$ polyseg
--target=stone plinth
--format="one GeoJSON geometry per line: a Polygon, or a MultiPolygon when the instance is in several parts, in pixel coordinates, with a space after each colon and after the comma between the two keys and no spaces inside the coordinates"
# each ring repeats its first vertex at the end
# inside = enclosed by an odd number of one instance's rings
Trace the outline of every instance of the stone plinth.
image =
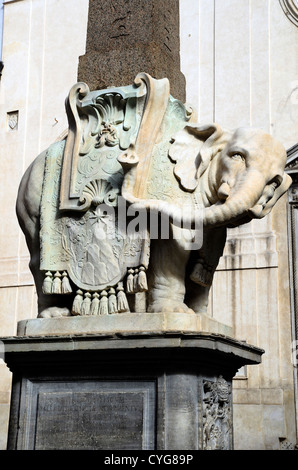
{"type": "Polygon", "coordinates": [[[201,331],[210,332],[227,336],[233,336],[233,329],[229,326],[221,323],[205,315],[192,314],[177,312],[155,313],[147,313],[126,313],[95,316],[76,316],[53,318],[40,318],[21,321],[18,324],[18,336],[46,336],[50,335],[105,334],[117,334],[119,331],[122,334],[144,334],[177,333],[181,332],[194,333],[201,331]]]}
{"type": "MultiPolygon", "coordinates": [[[[49,324],[52,320],[43,318],[48,334],[39,334],[35,322],[35,331],[27,327],[27,335],[2,339],[5,345],[5,360],[13,374],[13,386],[8,449],[56,450],[60,449],[125,450],[158,449],[162,450],[233,449],[232,422],[232,378],[240,367],[246,364],[258,364],[261,360],[262,350],[220,334],[189,331],[184,333],[172,331],[122,332],[88,333],[54,334],[58,321],[53,319],[53,328],[49,324]]],[[[24,322],[18,329],[24,332],[24,322]]],[[[85,319],[79,318],[79,322],[83,325],[85,319]]]]}
{"type": "Polygon", "coordinates": [[[117,1],[116,7],[109,0],[92,0],[89,5],[86,54],[79,58],[78,81],[86,82],[91,90],[108,88],[112,86],[121,86],[132,83],[137,74],[142,71],[148,73],[155,78],[168,78],[171,85],[171,92],[174,97],[183,101],[185,100],[185,76],[180,72],[179,5],[179,0],[170,0],[166,3],[162,0],[135,0],[117,1]]]}

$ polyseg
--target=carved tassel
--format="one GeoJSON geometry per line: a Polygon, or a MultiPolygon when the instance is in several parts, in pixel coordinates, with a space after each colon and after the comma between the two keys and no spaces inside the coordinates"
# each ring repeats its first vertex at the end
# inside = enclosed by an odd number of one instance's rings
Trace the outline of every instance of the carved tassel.
{"type": "Polygon", "coordinates": [[[78,290],[74,299],[72,309],[72,315],[77,316],[77,315],[81,315],[81,308],[83,300],[83,292],[80,290],[78,290]]]}
{"type": "Polygon", "coordinates": [[[45,294],[51,294],[52,292],[52,281],[53,283],[52,273],[49,271],[45,273],[45,278],[43,282],[42,291],[45,294]]]}
{"type": "Polygon", "coordinates": [[[93,296],[90,309],[90,315],[99,315],[99,295],[96,291],[93,295],[93,296]]]}
{"type": "Polygon", "coordinates": [[[105,290],[101,292],[101,295],[99,307],[99,311],[100,315],[104,315],[108,314],[108,304],[107,293],[105,290]]]}
{"type": "Polygon", "coordinates": [[[67,273],[65,270],[62,275],[62,281],[61,290],[62,294],[68,294],[72,292],[72,289],[68,278],[67,273]]]}
{"type": "Polygon", "coordinates": [[[88,292],[86,292],[85,295],[85,297],[82,303],[81,311],[81,315],[88,316],[86,315],[90,315],[91,298],[91,294],[88,292]]]}
{"type": "Polygon", "coordinates": [[[138,269],[135,269],[134,273],[133,284],[133,291],[134,293],[138,292],[138,269]]]}
{"type": "Polygon", "coordinates": [[[124,290],[122,282],[119,282],[117,288],[117,308],[119,313],[124,312],[129,312],[129,307],[128,303],[124,290]]]}
{"type": "Polygon", "coordinates": [[[115,290],[114,288],[110,288],[109,292],[109,296],[108,303],[109,314],[117,313],[117,299],[115,294],[115,290]]]}
{"type": "Polygon", "coordinates": [[[61,275],[59,271],[56,271],[52,285],[52,294],[61,294],[61,275]]]}
{"type": "Polygon", "coordinates": [[[134,271],[133,269],[129,269],[128,271],[127,282],[127,293],[134,293],[134,277],[133,275],[134,271]]]}
{"type": "Polygon", "coordinates": [[[145,268],[144,266],[140,266],[139,270],[138,279],[138,288],[139,292],[147,291],[148,289],[147,278],[145,268]]]}

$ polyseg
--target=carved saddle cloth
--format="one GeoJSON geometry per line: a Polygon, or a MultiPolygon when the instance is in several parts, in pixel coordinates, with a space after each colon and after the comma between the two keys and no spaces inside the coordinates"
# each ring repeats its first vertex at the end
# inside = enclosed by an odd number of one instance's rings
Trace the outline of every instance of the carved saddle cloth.
{"type": "MultiPolygon", "coordinates": [[[[43,292],[47,294],[63,294],[75,292],[72,313],[76,315],[110,313],[125,311],[129,308],[125,293],[134,293],[147,290],[146,271],[148,267],[150,247],[148,229],[129,230],[131,216],[127,212],[127,203],[121,193],[126,165],[121,162],[121,155],[126,154],[126,159],[132,157],[136,148],[138,157],[138,173],[133,182],[138,185],[139,197],[148,197],[170,199],[173,195],[173,167],[167,156],[171,133],[180,129],[185,123],[185,109],[180,102],[169,98],[166,79],[156,81],[142,73],[141,79],[135,81],[133,86],[90,92],[86,84],[80,83],[74,86],[70,92],[66,107],[69,123],[68,135],[66,139],[49,147],[46,157],[44,179],[41,203],[41,225],[40,229],[41,251],[40,268],[45,274],[43,292]],[[157,135],[166,115],[169,123],[165,137],[157,144],[157,135]],[[150,158],[153,152],[156,158],[150,158]],[[164,165],[169,165],[168,172],[164,165]],[[159,86],[152,87],[153,82],[159,86]]],[[[177,197],[182,193],[177,189],[177,197]]]]}

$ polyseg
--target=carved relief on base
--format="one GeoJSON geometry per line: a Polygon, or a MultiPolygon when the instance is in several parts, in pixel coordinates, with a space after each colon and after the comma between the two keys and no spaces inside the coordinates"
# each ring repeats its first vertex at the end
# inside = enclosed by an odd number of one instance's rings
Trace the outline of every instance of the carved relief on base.
{"type": "Polygon", "coordinates": [[[216,381],[203,380],[203,398],[202,402],[203,414],[203,450],[228,450],[232,448],[232,414],[231,391],[231,386],[221,375],[216,381]]]}

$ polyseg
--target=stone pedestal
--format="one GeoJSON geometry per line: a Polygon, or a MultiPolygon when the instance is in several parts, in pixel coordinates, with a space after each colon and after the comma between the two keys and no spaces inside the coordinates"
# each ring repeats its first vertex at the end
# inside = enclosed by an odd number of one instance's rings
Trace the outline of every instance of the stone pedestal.
{"type": "Polygon", "coordinates": [[[174,450],[233,449],[232,420],[232,378],[242,365],[260,363],[263,351],[221,334],[199,332],[186,325],[183,334],[179,329],[179,319],[174,323],[168,315],[161,314],[168,323],[167,328],[159,332],[144,325],[143,331],[132,332],[128,330],[119,333],[111,326],[103,333],[89,333],[84,317],[69,318],[70,334],[66,334],[66,322],[62,334],[56,333],[57,319],[40,319],[28,321],[19,325],[19,336],[3,339],[5,346],[5,360],[13,374],[13,384],[8,449],[57,450],[61,449],[124,450],[174,450]],[[75,333],[72,323],[75,319],[77,323],[75,333]],[[78,333],[80,326],[85,333],[78,333]]]}

